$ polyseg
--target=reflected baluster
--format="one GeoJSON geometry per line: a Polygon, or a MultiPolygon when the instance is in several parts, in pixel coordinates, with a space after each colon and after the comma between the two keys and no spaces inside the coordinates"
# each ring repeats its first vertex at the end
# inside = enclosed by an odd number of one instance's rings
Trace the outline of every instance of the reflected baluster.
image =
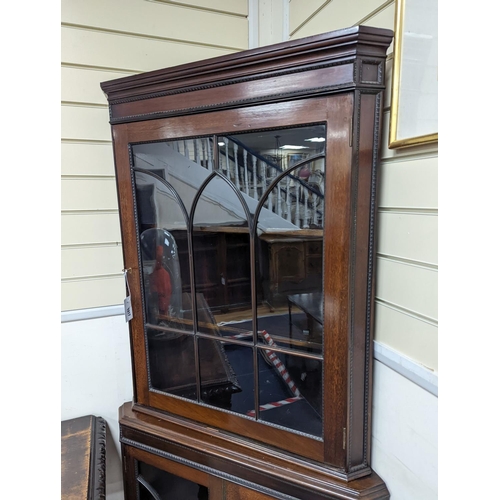
{"type": "Polygon", "coordinates": [[[209,171],[213,171],[214,167],[213,162],[213,152],[211,144],[211,140],[207,138],[207,142],[208,162],[208,169],[209,171]]]}
{"type": "Polygon", "coordinates": [[[201,163],[206,169],[207,161],[206,148],[205,139],[200,139],[201,149],[201,163]]]}
{"type": "MultiPolygon", "coordinates": [[[[262,161],[263,160],[259,160],[260,170],[259,168],[261,180],[260,181],[262,188],[262,193],[266,192],[267,187],[265,165],[262,161]]],[[[265,200],[265,205],[267,209],[269,206],[269,197],[265,200]]]]}
{"type": "Polygon", "coordinates": [[[238,145],[235,143],[233,143],[234,156],[235,176],[235,182],[237,190],[240,191],[239,169],[238,160],[238,145]]]}
{"type": "Polygon", "coordinates": [[[200,163],[199,152],[199,144],[198,139],[194,139],[192,140],[194,155],[194,162],[198,164],[200,163]]]}
{"type": "Polygon", "coordinates": [[[295,181],[295,194],[296,200],[295,221],[295,225],[299,226],[300,228],[300,202],[299,183],[297,179],[295,181]]]}
{"type": "Polygon", "coordinates": [[[304,189],[304,219],[303,224],[304,222],[304,227],[308,228],[311,216],[310,215],[310,209],[308,201],[309,197],[309,192],[304,189]]]}
{"type": "Polygon", "coordinates": [[[277,215],[281,217],[282,216],[281,197],[281,191],[280,187],[281,181],[279,181],[277,185],[276,200],[276,211],[277,215]]]}
{"type": "Polygon", "coordinates": [[[317,204],[318,196],[315,194],[313,194],[312,198],[313,206],[312,211],[313,209],[313,224],[316,225],[317,225],[317,204]]]}
{"type": "Polygon", "coordinates": [[[229,142],[227,138],[223,138],[223,140],[225,144],[225,169],[223,169],[224,174],[229,178],[230,178],[230,174],[229,173],[230,169],[229,160],[229,153],[228,142],[229,142]]]}
{"type": "Polygon", "coordinates": [[[254,156],[252,156],[252,160],[253,180],[253,197],[258,200],[257,178],[257,158],[254,156]]]}
{"type": "Polygon", "coordinates": [[[248,168],[247,159],[248,153],[246,149],[243,149],[243,153],[244,173],[245,194],[249,195],[249,185],[248,172],[248,168]]]}
{"type": "Polygon", "coordinates": [[[290,176],[286,176],[286,194],[287,214],[287,221],[291,221],[292,214],[290,213],[292,212],[291,207],[292,209],[291,204],[290,181],[290,176]]]}

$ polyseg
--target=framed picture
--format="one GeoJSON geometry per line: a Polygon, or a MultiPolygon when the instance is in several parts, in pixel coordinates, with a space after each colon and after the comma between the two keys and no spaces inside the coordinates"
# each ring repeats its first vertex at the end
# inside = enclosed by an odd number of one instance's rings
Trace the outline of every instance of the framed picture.
{"type": "Polygon", "coordinates": [[[389,139],[389,148],[391,149],[438,142],[438,0],[396,0],[394,52],[389,139]]]}
{"type": "Polygon", "coordinates": [[[287,155],[287,168],[289,168],[298,162],[308,157],[308,154],[300,153],[291,153],[287,155]]]}

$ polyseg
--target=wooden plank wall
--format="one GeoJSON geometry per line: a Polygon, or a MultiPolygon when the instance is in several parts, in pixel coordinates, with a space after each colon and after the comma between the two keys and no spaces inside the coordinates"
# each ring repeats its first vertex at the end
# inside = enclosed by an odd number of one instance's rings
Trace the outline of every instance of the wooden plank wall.
{"type": "MultiPolygon", "coordinates": [[[[375,340],[402,353],[428,368],[438,371],[437,301],[438,279],[438,201],[437,191],[438,163],[438,146],[414,147],[402,150],[388,150],[388,138],[392,68],[392,44],[387,64],[387,89],[384,110],[384,126],[378,215],[377,281],[376,285],[375,340]]],[[[289,0],[290,38],[294,39],[360,24],[394,29],[395,0],[358,0],[352,3],[341,0],[289,0]]]]}
{"type": "MultiPolygon", "coordinates": [[[[99,86],[100,81],[229,53],[248,48],[248,0],[187,0],[183,1],[117,0],[62,0],[62,93],[61,97],[62,135],[62,311],[121,304],[124,290],[121,268],[122,258],[110,133],[106,100],[99,86]]],[[[387,66],[387,91],[384,112],[384,130],[378,222],[378,267],[375,338],[429,368],[437,371],[437,172],[438,146],[418,147],[394,151],[387,148],[390,105],[390,83],[393,59],[390,55],[387,66]]],[[[394,28],[394,1],[362,0],[347,2],[340,0],[291,0],[289,4],[289,37],[293,39],[359,24],[394,28]]]]}
{"type": "Polygon", "coordinates": [[[248,48],[248,0],[84,0],[63,0],[61,4],[61,79],[61,132],[62,164],[61,175],[62,311],[75,310],[121,304],[124,297],[124,282],[121,272],[123,265],[110,130],[106,98],[100,88],[100,82],[138,73],[240,51],[248,48]]]}

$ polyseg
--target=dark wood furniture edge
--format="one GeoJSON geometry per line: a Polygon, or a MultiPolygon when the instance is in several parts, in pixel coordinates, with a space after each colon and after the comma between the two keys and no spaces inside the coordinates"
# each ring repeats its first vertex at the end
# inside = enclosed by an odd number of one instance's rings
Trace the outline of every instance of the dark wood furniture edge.
{"type": "Polygon", "coordinates": [[[86,489],[79,492],[88,500],[105,500],[106,496],[106,430],[107,424],[103,418],[92,415],[87,415],[66,420],[61,422],[61,450],[62,454],[61,487],[61,498],[74,498],[74,486],[80,486],[86,489]],[[82,471],[81,466],[86,466],[82,471]]]}
{"type": "Polygon", "coordinates": [[[375,472],[359,477],[349,475],[320,463],[308,461],[298,456],[293,456],[257,443],[190,421],[145,408],[139,408],[131,403],[125,403],[119,410],[120,440],[123,446],[131,446],[187,465],[248,487],[248,482],[252,483],[254,489],[275,490],[293,496],[301,494],[298,498],[346,498],[381,499],[390,498],[385,484],[375,472]]]}
{"type": "MultiPolygon", "coordinates": [[[[221,86],[221,79],[239,80],[259,74],[264,77],[274,75],[280,70],[305,69],[317,68],[321,62],[338,60],[343,63],[346,57],[351,59],[357,54],[377,59],[381,57],[385,59],[385,53],[394,33],[390,30],[365,26],[356,26],[349,28],[243,51],[231,54],[139,74],[101,83],[101,88],[106,95],[110,105],[133,100],[146,99],[168,90],[182,92],[193,90],[192,86],[200,88],[216,81],[216,86],[221,86]],[[270,74],[262,73],[267,65],[271,70],[270,74]],[[302,58],[307,55],[308,63],[304,66],[302,58]],[[332,53],[332,49],[336,49],[337,53],[332,53]],[[313,56],[314,62],[310,64],[313,56]]],[[[384,81],[377,82],[384,87],[384,81]]]]}
{"type": "Polygon", "coordinates": [[[93,416],[93,426],[95,426],[96,431],[92,433],[91,452],[90,458],[91,464],[91,469],[95,471],[91,478],[91,483],[89,486],[89,492],[93,492],[93,496],[91,498],[102,500],[106,500],[106,431],[107,425],[105,420],[101,417],[97,417],[93,416]]]}
{"type": "Polygon", "coordinates": [[[132,76],[101,83],[101,87],[106,95],[109,104],[110,124],[117,124],[202,113],[218,110],[229,109],[331,94],[357,88],[375,91],[385,88],[385,65],[386,51],[392,40],[393,31],[364,26],[357,26],[305,38],[267,46],[164,69],[147,72],[132,76]],[[335,76],[331,75],[331,82],[322,78],[324,82],[293,89],[276,82],[288,75],[335,68],[335,76]],[[259,80],[265,80],[270,83],[266,91],[261,90],[254,96],[243,98],[224,94],[222,87],[236,88],[248,85],[259,80]],[[186,106],[189,100],[178,98],[189,93],[204,97],[196,105],[186,106]],[[157,103],[157,110],[144,110],[139,104],[147,99],[157,103]],[[206,99],[210,90],[218,90],[221,96],[214,102],[206,99]]]}

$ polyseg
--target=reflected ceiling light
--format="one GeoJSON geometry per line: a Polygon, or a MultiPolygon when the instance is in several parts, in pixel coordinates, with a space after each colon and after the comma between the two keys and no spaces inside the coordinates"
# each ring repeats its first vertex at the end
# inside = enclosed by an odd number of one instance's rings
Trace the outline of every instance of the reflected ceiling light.
{"type": "Polygon", "coordinates": [[[218,142],[219,147],[220,146],[224,146],[226,144],[223,142],[218,142]]]}
{"type": "Polygon", "coordinates": [[[323,137],[315,137],[307,139],[303,140],[305,141],[312,142],[324,142],[325,140],[325,138],[323,137]]]}
{"type": "Polygon", "coordinates": [[[283,145],[285,146],[280,146],[280,149],[307,149],[307,147],[306,146],[288,145],[283,145]]]}

